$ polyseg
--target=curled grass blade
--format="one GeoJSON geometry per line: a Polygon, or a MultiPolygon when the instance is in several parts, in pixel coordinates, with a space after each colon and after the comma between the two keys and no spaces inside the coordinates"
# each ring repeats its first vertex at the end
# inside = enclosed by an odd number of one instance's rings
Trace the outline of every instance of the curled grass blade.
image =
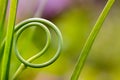
{"type": "Polygon", "coordinates": [[[17,25],[16,26],[14,40],[14,45],[13,45],[15,53],[17,57],[21,62],[23,64],[21,64],[16,72],[13,77],[13,80],[17,80],[16,79],[22,71],[28,67],[36,68],[40,68],[48,66],[54,62],[56,61],[59,56],[61,52],[62,46],[63,40],[62,42],[62,37],[61,33],[57,27],[57,26],[54,25],[54,24],[47,20],[39,18],[32,18],[28,19],[24,21],[17,25]],[[20,54],[20,53],[17,48],[17,41],[21,33],[26,29],[30,27],[34,27],[35,26],[40,27],[45,31],[46,35],[46,43],[42,50],[35,55],[31,57],[27,60],[24,59],[20,54]],[[56,33],[58,40],[58,46],[57,50],[55,54],[52,58],[45,62],[38,64],[30,63],[33,61],[38,58],[45,53],[48,49],[51,39],[51,35],[48,27],[49,27],[56,33]]]}

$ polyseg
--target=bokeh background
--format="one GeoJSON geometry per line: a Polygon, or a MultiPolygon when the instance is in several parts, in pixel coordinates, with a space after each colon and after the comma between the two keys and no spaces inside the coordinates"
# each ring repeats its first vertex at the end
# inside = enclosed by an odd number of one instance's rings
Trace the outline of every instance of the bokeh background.
{"type": "MultiPolygon", "coordinates": [[[[29,67],[19,76],[18,80],[70,80],[71,75],[74,69],[76,63],[81,51],[84,44],[98,17],[101,12],[107,1],[108,0],[19,0],[17,15],[16,20],[16,24],[26,19],[36,17],[41,17],[49,20],[55,24],[56,25],[57,25],[61,32],[63,37],[63,43],[64,41],[63,49],[60,56],[58,60],[51,65],[47,67],[43,68],[36,68],[38,69],[30,68],[29,67]]],[[[119,0],[116,0],[115,4],[114,4],[99,33],[94,43],[81,74],[79,80],[120,80],[120,36],[119,38],[120,32],[120,5],[119,0]]],[[[19,39],[18,46],[19,50],[24,58],[27,59],[41,50],[45,44],[46,40],[45,33],[42,29],[32,26],[34,27],[25,30],[22,34],[19,39]]],[[[47,52],[42,56],[33,63],[41,63],[50,59],[54,54],[57,48],[57,39],[53,32],[52,40],[51,45],[47,52]]],[[[13,52],[11,60],[10,79],[20,64],[20,61],[15,57],[14,50],[13,51],[13,52]]]]}

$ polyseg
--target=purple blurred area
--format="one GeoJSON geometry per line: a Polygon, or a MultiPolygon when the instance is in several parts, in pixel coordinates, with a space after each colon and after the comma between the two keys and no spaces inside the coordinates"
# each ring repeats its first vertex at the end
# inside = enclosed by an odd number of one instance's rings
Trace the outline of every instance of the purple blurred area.
{"type": "Polygon", "coordinates": [[[64,80],[60,77],[50,73],[46,73],[42,72],[43,73],[39,73],[36,77],[35,80],[64,80]]]}
{"type": "Polygon", "coordinates": [[[89,4],[100,4],[104,2],[106,2],[106,0],[19,0],[17,15],[17,19],[21,21],[21,20],[33,17],[42,17],[48,19],[53,18],[64,11],[65,10],[66,10],[72,6],[73,5],[82,5],[86,4],[84,5],[89,4]]]}
{"type": "Polygon", "coordinates": [[[63,10],[67,9],[67,7],[71,4],[71,0],[48,0],[48,1],[46,5],[44,10],[43,17],[47,18],[51,17],[49,18],[53,17],[63,11],[63,10]]]}
{"type": "Polygon", "coordinates": [[[24,18],[28,18],[36,16],[42,16],[42,17],[47,18],[51,18],[55,16],[61,12],[69,6],[71,2],[71,0],[19,0],[18,8],[17,15],[17,19],[20,20],[18,19],[23,20],[24,18]],[[43,12],[42,12],[41,11],[41,7],[42,9],[43,12]],[[34,14],[37,12],[37,15],[34,14]],[[42,13],[43,14],[42,15],[40,14],[42,13]]]}

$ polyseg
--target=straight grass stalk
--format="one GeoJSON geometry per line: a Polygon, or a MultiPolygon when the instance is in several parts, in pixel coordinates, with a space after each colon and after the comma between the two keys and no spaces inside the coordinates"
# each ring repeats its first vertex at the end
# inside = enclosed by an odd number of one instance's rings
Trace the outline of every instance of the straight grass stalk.
{"type": "Polygon", "coordinates": [[[17,8],[18,0],[10,0],[10,10],[8,19],[7,30],[6,39],[4,52],[3,56],[2,65],[1,76],[1,80],[9,80],[9,74],[10,62],[11,52],[12,44],[13,40],[12,42],[13,38],[14,28],[15,23],[16,13],[17,8]]]}
{"type": "Polygon", "coordinates": [[[71,80],[78,80],[80,74],[83,67],[85,63],[85,61],[92,46],[97,35],[100,30],[102,25],[105,20],[105,19],[107,16],[114,2],[114,0],[108,0],[108,1],[102,12],[99,17],[97,21],[90,34],[81,52],[80,56],[78,60],[78,63],[76,65],[75,70],[74,70],[72,75],[71,80]]]}
{"type": "Polygon", "coordinates": [[[5,20],[6,12],[8,1],[9,0],[0,0],[0,46],[2,42],[3,33],[3,29],[5,20]]]}
{"type": "MultiPolygon", "coordinates": [[[[7,8],[8,0],[0,0],[0,63],[1,63],[2,55],[2,49],[1,51],[2,48],[1,47],[3,39],[3,31],[5,20],[6,12],[7,8]]],[[[1,65],[1,64],[0,64],[0,65],[1,65]]]]}
{"type": "Polygon", "coordinates": [[[3,30],[5,21],[6,12],[7,8],[8,0],[0,0],[0,78],[1,76],[1,65],[3,53],[3,51],[4,47],[3,49],[4,46],[2,47],[3,34],[3,30]]]}

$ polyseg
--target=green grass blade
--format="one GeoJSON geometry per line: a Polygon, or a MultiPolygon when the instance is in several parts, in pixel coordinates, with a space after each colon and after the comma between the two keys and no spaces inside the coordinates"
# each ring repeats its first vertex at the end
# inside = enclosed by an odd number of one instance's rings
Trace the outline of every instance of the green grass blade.
{"type": "MultiPolygon", "coordinates": [[[[0,66],[1,64],[3,53],[3,47],[5,46],[2,46],[3,36],[3,31],[5,20],[6,12],[7,8],[8,0],[0,0],[0,66]]],[[[0,78],[1,76],[1,65],[0,67],[0,78]]]]}
{"type": "Polygon", "coordinates": [[[10,60],[11,52],[12,44],[13,40],[12,42],[13,36],[13,34],[14,30],[13,32],[14,28],[16,15],[17,6],[18,2],[18,0],[10,0],[10,11],[9,15],[7,29],[8,27],[7,32],[6,39],[4,52],[3,56],[2,65],[1,78],[1,80],[8,80],[9,78],[9,74],[10,60]]]}
{"type": "Polygon", "coordinates": [[[3,33],[3,29],[5,20],[6,12],[8,1],[9,0],[0,0],[0,46],[2,42],[3,33]]]}
{"type": "Polygon", "coordinates": [[[108,0],[108,1],[102,12],[99,17],[94,27],[93,28],[93,29],[90,34],[81,52],[81,54],[79,58],[78,63],[77,63],[74,71],[72,75],[71,80],[78,80],[79,76],[84,65],[85,61],[92,46],[97,35],[100,30],[102,25],[110,10],[114,2],[114,0],[108,0]]]}
{"type": "Polygon", "coordinates": [[[3,31],[5,20],[6,12],[7,8],[8,0],[0,0],[0,61],[1,63],[2,55],[1,51],[2,53],[1,48],[3,37],[3,31]]]}

